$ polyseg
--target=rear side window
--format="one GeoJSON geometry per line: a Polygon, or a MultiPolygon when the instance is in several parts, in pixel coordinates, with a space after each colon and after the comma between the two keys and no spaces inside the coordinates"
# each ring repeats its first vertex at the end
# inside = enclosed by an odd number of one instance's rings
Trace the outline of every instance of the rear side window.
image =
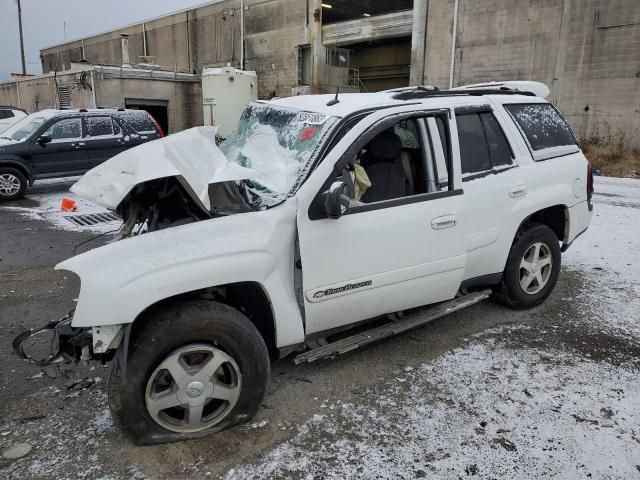
{"type": "Polygon", "coordinates": [[[509,144],[492,112],[474,112],[456,115],[460,148],[462,174],[468,176],[489,171],[497,168],[511,165],[513,161],[513,155],[509,144]]]}
{"type": "Polygon", "coordinates": [[[534,104],[505,104],[504,108],[508,111],[524,135],[536,161],[577,151],[575,139],[567,123],[552,105],[544,103],[534,104]]]}
{"type": "Polygon", "coordinates": [[[15,116],[12,110],[4,109],[0,109],[0,120],[2,120],[12,118],[15,116]]]}
{"type": "Polygon", "coordinates": [[[98,116],[96,117],[88,117],[87,120],[88,133],[90,137],[113,136],[114,133],[112,120],[110,116],[98,116]]]}

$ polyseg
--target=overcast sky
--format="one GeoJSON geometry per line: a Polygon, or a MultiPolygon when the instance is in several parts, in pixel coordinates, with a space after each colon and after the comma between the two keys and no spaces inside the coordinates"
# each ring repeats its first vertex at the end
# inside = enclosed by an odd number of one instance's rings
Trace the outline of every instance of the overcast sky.
{"type": "MultiPolygon", "coordinates": [[[[66,21],[66,39],[71,40],[159,16],[164,14],[207,2],[203,0],[22,0],[23,27],[27,73],[37,74],[42,73],[39,52],[41,48],[64,42],[65,38],[64,25],[66,21]]],[[[16,0],[0,0],[0,81],[9,80],[11,72],[21,72],[17,4],[16,0]]]]}

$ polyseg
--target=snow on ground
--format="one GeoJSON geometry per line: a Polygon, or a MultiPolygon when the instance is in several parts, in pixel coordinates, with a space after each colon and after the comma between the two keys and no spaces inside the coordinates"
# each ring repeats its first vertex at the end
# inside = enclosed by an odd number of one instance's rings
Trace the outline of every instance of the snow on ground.
{"type": "Polygon", "coordinates": [[[460,478],[474,475],[478,478],[632,478],[640,472],[640,431],[637,420],[640,416],[640,379],[635,372],[556,351],[516,350],[503,347],[493,339],[477,340],[464,349],[457,349],[405,374],[402,384],[395,378],[372,392],[365,404],[341,404],[339,399],[304,424],[297,435],[275,448],[254,464],[238,467],[227,472],[226,479],[261,478],[341,479],[346,478],[460,478]]]}
{"type": "Polygon", "coordinates": [[[81,177],[69,178],[37,181],[35,185],[27,191],[26,199],[13,202],[9,205],[2,205],[0,208],[15,210],[22,215],[32,218],[44,220],[49,223],[57,229],[73,231],[84,231],[102,233],[117,231],[121,225],[120,221],[107,222],[89,226],[79,226],[66,219],[73,216],[100,213],[107,213],[106,209],[86,200],[80,198],[69,191],[69,187],[81,177]],[[63,197],[77,201],[77,212],[62,212],[61,207],[63,197]]]}
{"type": "Polygon", "coordinates": [[[590,227],[563,255],[563,264],[572,270],[578,271],[589,280],[588,286],[582,289],[579,305],[584,305],[594,310],[607,312],[604,327],[616,329],[617,333],[633,337],[640,342],[640,180],[634,179],[596,177],[593,219],[590,227]]]}

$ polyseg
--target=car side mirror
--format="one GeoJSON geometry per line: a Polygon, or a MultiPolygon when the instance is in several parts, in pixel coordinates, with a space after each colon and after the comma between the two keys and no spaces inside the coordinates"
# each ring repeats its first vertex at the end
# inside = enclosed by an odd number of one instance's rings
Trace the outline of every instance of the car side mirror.
{"type": "Polygon", "coordinates": [[[37,143],[41,145],[46,144],[51,142],[52,140],[51,136],[47,135],[42,135],[37,138],[37,143]]]}
{"type": "Polygon", "coordinates": [[[331,185],[329,189],[324,195],[324,200],[325,212],[328,218],[337,219],[348,212],[349,206],[350,205],[349,186],[345,183],[341,181],[336,181],[331,185]]]}

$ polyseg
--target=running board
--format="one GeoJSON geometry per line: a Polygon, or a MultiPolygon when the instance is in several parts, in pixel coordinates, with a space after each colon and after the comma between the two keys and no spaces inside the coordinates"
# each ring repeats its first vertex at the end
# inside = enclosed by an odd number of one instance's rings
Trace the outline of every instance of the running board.
{"type": "Polygon", "coordinates": [[[294,364],[308,363],[325,358],[333,358],[339,354],[343,354],[387,337],[394,336],[423,325],[441,317],[477,303],[491,296],[491,290],[483,290],[483,291],[471,293],[416,313],[406,318],[383,325],[336,341],[324,346],[304,352],[294,358],[294,364]]]}

